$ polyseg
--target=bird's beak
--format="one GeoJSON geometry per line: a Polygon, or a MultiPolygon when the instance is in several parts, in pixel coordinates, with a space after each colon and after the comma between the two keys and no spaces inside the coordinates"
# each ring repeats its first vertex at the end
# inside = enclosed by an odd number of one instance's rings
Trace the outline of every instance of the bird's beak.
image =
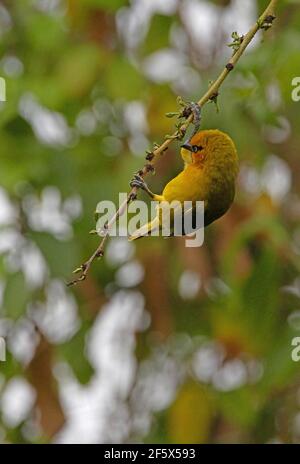
{"type": "Polygon", "coordinates": [[[183,148],[191,152],[193,152],[193,149],[191,144],[187,142],[182,145],[180,146],[183,148]]]}
{"type": "Polygon", "coordinates": [[[187,142],[181,146],[181,155],[185,163],[189,164],[193,163],[193,159],[192,152],[193,154],[192,145],[187,142]]]}

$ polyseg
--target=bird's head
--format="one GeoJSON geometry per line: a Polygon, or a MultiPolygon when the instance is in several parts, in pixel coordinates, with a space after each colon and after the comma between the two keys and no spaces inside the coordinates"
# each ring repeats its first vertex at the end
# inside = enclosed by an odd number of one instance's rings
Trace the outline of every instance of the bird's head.
{"type": "Polygon", "coordinates": [[[202,135],[203,131],[201,131],[194,135],[191,140],[184,143],[181,147],[181,155],[186,164],[203,164],[205,160],[206,156],[206,151],[207,145],[206,147],[205,141],[202,135]]]}
{"type": "Polygon", "coordinates": [[[238,159],[234,143],[228,135],[218,130],[204,130],[195,134],[189,141],[184,143],[181,147],[181,156],[187,165],[192,164],[196,167],[203,168],[207,166],[221,166],[228,165],[228,169],[232,163],[233,169],[237,165],[238,159]]]}

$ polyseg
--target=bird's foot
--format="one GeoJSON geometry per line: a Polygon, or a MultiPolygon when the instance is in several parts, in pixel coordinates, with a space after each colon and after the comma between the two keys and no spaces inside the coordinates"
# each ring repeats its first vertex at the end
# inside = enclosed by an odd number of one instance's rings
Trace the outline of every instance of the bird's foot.
{"type": "Polygon", "coordinates": [[[130,187],[134,187],[143,189],[147,186],[144,180],[139,174],[135,174],[131,181],[130,182],[130,187]]]}
{"type": "Polygon", "coordinates": [[[139,188],[145,191],[146,192],[153,198],[154,194],[151,192],[143,178],[138,174],[135,174],[133,178],[130,182],[130,187],[134,187],[139,188]]]}
{"type": "Polygon", "coordinates": [[[198,131],[200,127],[201,119],[201,108],[199,104],[194,102],[189,102],[182,112],[182,116],[186,117],[186,118],[190,116],[192,113],[193,117],[193,121],[194,129],[193,133],[190,138],[192,138],[198,131]]]}

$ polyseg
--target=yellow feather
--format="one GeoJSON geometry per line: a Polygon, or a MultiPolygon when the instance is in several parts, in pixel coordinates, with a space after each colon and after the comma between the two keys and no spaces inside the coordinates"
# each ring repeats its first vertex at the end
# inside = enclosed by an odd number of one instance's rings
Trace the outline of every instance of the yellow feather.
{"type": "MultiPolygon", "coordinates": [[[[197,133],[190,142],[190,145],[199,147],[198,151],[194,153],[184,148],[181,149],[181,155],[185,163],[184,169],[173,179],[165,186],[162,195],[154,195],[154,199],[167,202],[178,201],[182,203],[185,201],[204,201],[205,207],[205,213],[204,222],[206,226],[223,215],[229,208],[233,202],[235,191],[235,182],[238,171],[238,156],[233,142],[228,135],[218,130],[205,130],[197,133]]],[[[158,208],[158,212],[156,218],[135,231],[128,240],[134,240],[143,236],[148,235],[154,230],[161,229],[161,208],[158,208]]]]}

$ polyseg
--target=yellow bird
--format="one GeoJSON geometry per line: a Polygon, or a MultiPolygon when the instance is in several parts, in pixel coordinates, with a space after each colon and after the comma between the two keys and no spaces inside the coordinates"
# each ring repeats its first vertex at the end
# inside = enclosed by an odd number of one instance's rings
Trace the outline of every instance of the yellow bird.
{"type": "MultiPolygon", "coordinates": [[[[184,168],[180,174],[170,181],[165,187],[161,195],[157,195],[151,192],[145,182],[141,177],[137,176],[131,181],[131,186],[135,186],[141,188],[147,192],[153,200],[160,202],[164,201],[170,203],[176,200],[183,204],[184,201],[204,201],[204,226],[208,225],[225,214],[230,207],[234,199],[235,191],[235,183],[238,172],[238,155],[234,144],[231,138],[226,134],[218,130],[204,130],[195,134],[189,142],[183,144],[181,148],[181,155],[185,163],[184,168]]],[[[129,240],[134,240],[150,234],[154,231],[162,229],[162,223],[160,209],[158,207],[156,217],[152,220],[135,231],[129,238],[129,240]]]]}

